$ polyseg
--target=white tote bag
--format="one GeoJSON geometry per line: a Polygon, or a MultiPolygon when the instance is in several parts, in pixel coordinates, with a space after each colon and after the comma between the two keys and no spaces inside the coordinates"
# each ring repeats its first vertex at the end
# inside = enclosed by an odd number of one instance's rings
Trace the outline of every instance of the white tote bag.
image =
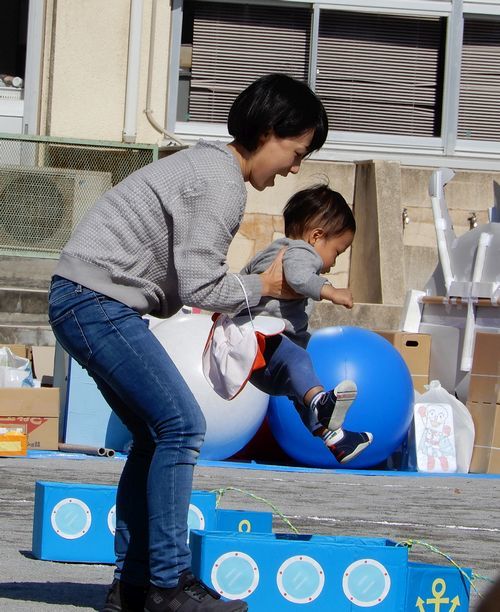
{"type": "Polygon", "coordinates": [[[210,385],[218,395],[227,400],[233,399],[245,386],[254,370],[264,367],[265,363],[263,355],[266,337],[276,335],[282,332],[286,326],[283,320],[274,317],[260,316],[252,318],[245,288],[240,278],[235,275],[243,290],[248,311],[248,315],[232,317],[226,314],[216,313],[213,317],[214,322],[210,331],[204,350],[202,358],[202,366],[205,377],[210,385]]]}

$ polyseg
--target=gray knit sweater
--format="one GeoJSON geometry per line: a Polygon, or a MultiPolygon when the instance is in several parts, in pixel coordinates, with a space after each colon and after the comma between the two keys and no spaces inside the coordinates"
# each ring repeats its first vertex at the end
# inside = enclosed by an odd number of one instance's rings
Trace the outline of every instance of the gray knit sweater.
{"type": "MultiPolygon", "coordinates": [[[[242,221],[247,194],[239,163],[224,143],[200,141],[197,145],[152,163],[133,173],[102,196],[81,221],[63,250],[54,273],[127,304],[141,314],[148,313],[158,317],[170,317],[184,304],[221,312],[237,312],[245,303],[238,280],[227,272],[226,256],[230,244],[242,221]]],[[[252,306],[258,304],[263,286],[258,276],[253,274],[242,279],[252,306]]]]}
{"type": "MultiPolygon", "coordinates": [[[[278,317],[285,321],[285,334],[296,343],[303,347],[307,345],[310,335],[307,331],[310,313],[313,305],[313,300],[319,302],[321,290],[327,279],[319,275],[323,266],[322,258],[313,247],[303,240],[294,240],[285,237],[276,240],[253,258],[242,270],[242,274],[252,274],[259,273],[267,269],[274,260],[281,249],[286,248],[283,260],[283,272],[289,286],[305,298],[288,300],[263,297],[257,306],[251,307],[252,315],[262,314],[278,317]]],[[[242,276],[243,280],[248,277],[242,276]]]]}

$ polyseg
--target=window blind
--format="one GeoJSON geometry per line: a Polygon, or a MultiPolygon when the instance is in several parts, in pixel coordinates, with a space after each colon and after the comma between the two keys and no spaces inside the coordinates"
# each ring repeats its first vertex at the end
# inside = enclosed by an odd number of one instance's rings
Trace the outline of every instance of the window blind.
{"type": "Polygon", "coordinates": [[[440,84],[442,80],[442,65],[443,25],[440,18],[380,15],[329,10],[323,10],[320,15],[318,59],[317,92],[323,100],[329,117],[330,129],[337,131],[362,132],[430,137],[440,135],[442,97],[440,84]]]}
{"type": "Polygon", "coordinates": [[[473,140],[487,140],[500,141],[500,20],[483,20],[466,18],[464,24],[459,101],[458,138],[473,140]]]}
{"type": "Polygon", "coordinates": [[[258,77],[273,72],[283,72],[307,82],[308,70],[311,13],[308,9],[293,7],[285,8],[271,6],[194,2],[192,68],[189,99],[189,121],[196,121],[225,123],[230,106],[237,94],[258,77]]]}

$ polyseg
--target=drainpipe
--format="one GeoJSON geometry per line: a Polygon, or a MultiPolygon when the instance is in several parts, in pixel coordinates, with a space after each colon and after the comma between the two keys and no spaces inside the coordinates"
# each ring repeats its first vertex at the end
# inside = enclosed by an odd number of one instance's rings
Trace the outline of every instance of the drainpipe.
{"type": "Polygon", "coordinates": [[[126,90],[124,120],[124,126],[122,136],[123,142],[130,143],[136,143],[137,125],[137,114],[139,95],[140,65],[141,42],[142,28],[143,0],[131,0],[130,11],[129,39],[126,90]]]}
{"type": "Polygon", "coordinates": [[[145,114],[151,125],[160,133],[169,140],[169,146],[174,145],[185,146],[183,143],[170,133],[163,128],[155,119],[153,115],[153,110],[151,109],[152,73],[154,62],[154,44],[156,33],[157,4],[157,0],[153,0],[152,6],[149,51],[147,82],[146,105],[145,114]]]}

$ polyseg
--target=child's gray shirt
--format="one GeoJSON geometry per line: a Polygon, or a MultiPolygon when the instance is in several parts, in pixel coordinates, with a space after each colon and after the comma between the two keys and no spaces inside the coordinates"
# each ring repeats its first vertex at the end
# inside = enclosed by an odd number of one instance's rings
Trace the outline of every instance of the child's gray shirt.
{"type": "MultiPolygon", "coordinates": [[[[238,280],[229,274],[226,259],[229,246],[240,225],[246,204],[247,192],[239,163],[226,144],[201,140],[196,146],[178,152],[139,169],[103,195],[81,221],[63,250],[54,273],[127,304],[140,313],[164,317],[171,316],[185,304],[219,312],[237,312],[245,303],[238,280]]],[[[251,305],[259,303],[263,284],[256,274],[242,278],[251,305]]]]}
{"type": "Polygon", "coordinates": [[[252,315],[262,314],[278,317],[285,321],[285,334],[296,343],[303,347],[307,345],[310,335],[307,330],[313,301],[320,301],[321,288],[328,280],[320,275],[323,265],[321,257],[313,247],[303,240],[294,240],[284,237],[274,241],[262,251],[256,254],[254,258],[242,269],[241,274],[255,274],[265,271],[272,263],[281,249],[286,248],[283,260],[283,272],[288,285],[305,298],[289,300],[263,297],[256,306],[251,307],[252,315]]]}

